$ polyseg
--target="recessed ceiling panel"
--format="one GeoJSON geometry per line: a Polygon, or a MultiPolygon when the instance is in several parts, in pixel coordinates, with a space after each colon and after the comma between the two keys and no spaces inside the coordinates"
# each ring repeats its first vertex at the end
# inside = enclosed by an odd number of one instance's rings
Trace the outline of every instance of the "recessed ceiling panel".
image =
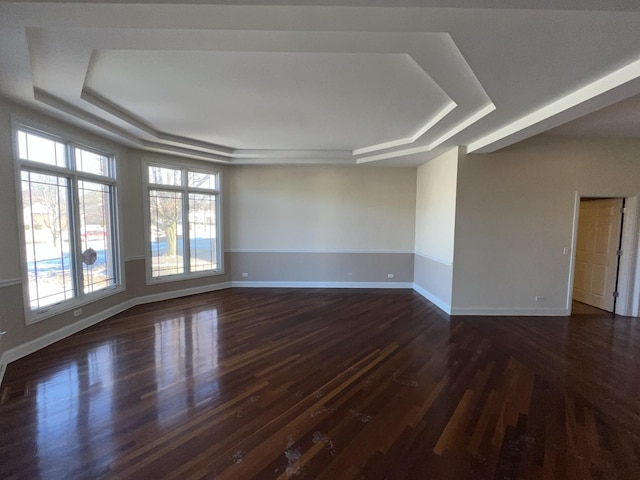
{"type": "Polygon", "coordinates": [[[160,132],[167,132],[197,140],[244,149],[349,150],[397,139],[420,130],[429,119],[452,101],[433,80],[406,54],[342,53],[226,52],[196,51],[107,51],[94,52],[85,86],[124,113],[160,132]]]}

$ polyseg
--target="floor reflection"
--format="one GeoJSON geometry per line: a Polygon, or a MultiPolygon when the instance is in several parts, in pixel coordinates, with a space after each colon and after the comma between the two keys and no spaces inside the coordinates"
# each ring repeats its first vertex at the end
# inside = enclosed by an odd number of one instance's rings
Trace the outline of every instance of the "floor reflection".
{"type": "Polygon", "coordinates": [[[66,463],[76,461],[84,455],[90,454],[93,458],[100,458],[102,465],[107,465],[111,460],[110,456],[114,450],[113,439],[113,429],[115,414],[113,406],[114,386],[113,363],[115,356],[110,342],[90,349],[85,356],[67,364],[65,368],[54,373],[35,387],[35,404],[37,422],[36,437],[38,452],[39,471],[52,474],[47,478],[57,478],[55,472],[65,471],[66,463]]]}
{"type": "Polygon", "coordinates": [[[218,321],[217,310],[213,309],[162,321],[155,324],[155,357],[157,397],[157,414],[159,427],[166,428],[178,424],[190,413],[190,409],[217,398],[219,389],[216,372],[218,364],[218,321]]]}
{"type": "Polygon", "coordinates": [[[45,381],[38,384],[36,396],[37,422],[37,441],[39,468],[41,472],[55,470],[60,457],[68,448],[78,444],[80,439],[78,432],[80,404],[78,366],[75,362],[68,365],[66,369],[55,373],[45,381]]]}

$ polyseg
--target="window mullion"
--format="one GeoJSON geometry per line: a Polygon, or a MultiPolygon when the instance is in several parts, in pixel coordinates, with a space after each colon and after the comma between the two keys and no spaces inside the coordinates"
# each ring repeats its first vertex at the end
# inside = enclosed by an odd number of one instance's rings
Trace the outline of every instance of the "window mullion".
{"type": "Polygon", "coordinates": [[[84,272],[82,266],[80,249],[82,244],[81,242],[80,213],[79,190],[78,180],[77,176],[72,176],[71,180],[72,196],[70,222],[70,229],[72,237],[70,248],[72,260],[72,267],[74,274],[76,297],[81,298],[84,294],[84,272]]]}
{"type": "Polygon", "coordinates": [[[183,192],[183,225],[182,229],[183,233],[183,257],[184,271],[187,273],[191,273],[190,265],[191,251],[190,239],[189,224],[189,192],[185,189],[183,192]]]}
{"type": "MultiPolygon", "coordinates": [[[[70,248],[72,260],[72,266],[74,277],[76,297],[81,298],[84,293],[83,284],[84,286],[84,274],[79,250],[81,245],[80,210],[78,176],[74,173],[71,178],[72,194],[72,200],[70,220],[70,229],[72,237],[70,248]]],[[[76,166],[75,149],[73,143],[68,143],[67,148],[68,162],[69,168],[75,172],[76,166]]]]}

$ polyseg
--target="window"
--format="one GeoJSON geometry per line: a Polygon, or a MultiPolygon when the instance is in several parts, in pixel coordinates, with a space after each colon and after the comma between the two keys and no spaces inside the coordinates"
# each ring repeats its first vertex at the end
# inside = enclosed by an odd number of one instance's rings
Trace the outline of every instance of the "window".
{"type": "Polygon", "coordinates": [[[221,252],[219,222],[219,186],[220,176],[219,172],[151,164],[147,167],[148,181],[149,246],[150,272],[152,280],[170,276],[185,276],[221,273],[221,252]]]}
{"type": "Polygon", "coordinates": [[[27,303],[31,319],[38,319],[83,302],[89,296],[114,288],[120,284],[115,207],[115,161],[112,157],[52,136],[25,128],[18,128],[17,133],[17,160],[20,171],[21,203],[24,230],[23,237],[27,303]]]}

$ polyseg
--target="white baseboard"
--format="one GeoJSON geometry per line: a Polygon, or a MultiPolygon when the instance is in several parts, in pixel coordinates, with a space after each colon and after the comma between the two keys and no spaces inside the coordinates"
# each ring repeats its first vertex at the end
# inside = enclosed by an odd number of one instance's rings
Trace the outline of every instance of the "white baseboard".
{"type": "Polygon", "coordinates": [[[168,300],[181,297],[231,288],[233,282],[224,282],[222,283],[214,284],[197,287],[154,294],[144,296],[133,299],[134,305],[138,305],[156,302],[159,301],[168,300]]]}
{"type": "Polygon", "coordinates": [[[451,312],[451,306],[436,296],[432,294],[414,282],[411,287],[418,293],[435,305],[449,315],[451,312]]]}
{"type": "Polygon", "coordinates": [[[281,281],[232,281],[230,286],[240,288],[353,288],[364,289],[368,288],[383,289],[411,289],[414,285],[410,282],[303,282],[281,281]]]}
{"type": "Polygon", "coordinates": [[[570,316],[570,311],[565,308],[521,308],[499,307],[476,308],[472,307],[467,307],[457,308],[455,307],[451,309],[451,315],[464,315],[468,316],[472,315],[477,316],[570,316]]]}
{"type": "Polygon", "coordinates": [[[133,301],[129,300],[88,317],[74,323],[8,350],[3,354],[2,359],[7,364],[39,350],[73,334],[85,329],[126,310],[136,304],[133,301]]]}
{"type": "Polygon", "coordinates": [[[7,365],[12,362],[109,318],[134,306],[144,304],[235,287],[268,288],[364,288],[387,289],[412,289],[450,315],[525,316],[566,316],[571,314],[566,308],[540,308],[536,309],[526,308],[453,308],[448,304],[415,283],[407,282],[300,282],[278,281],[234,281],[148,295],[129,300],[55,331],[8,350],[0,356],[0,384],[4,375],[7,365]]]}

